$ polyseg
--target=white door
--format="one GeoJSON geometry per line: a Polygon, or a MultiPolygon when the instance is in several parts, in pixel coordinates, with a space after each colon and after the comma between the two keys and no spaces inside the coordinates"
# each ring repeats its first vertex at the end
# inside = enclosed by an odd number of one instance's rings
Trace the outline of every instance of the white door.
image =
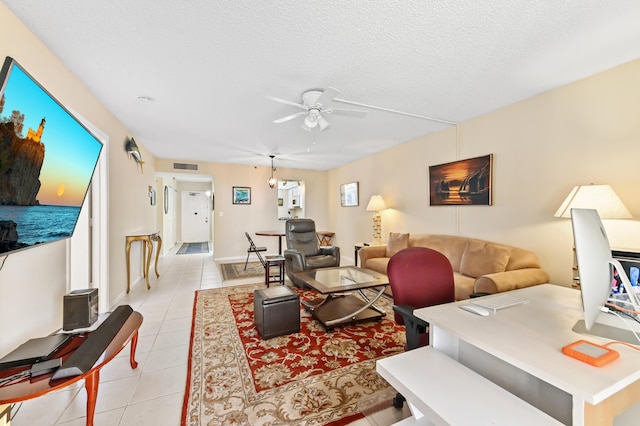
{"type": "Polygon", "coordinates": [[[210,217],[211,211],[209,197],[206,192],[190,191],[182,191],[182,242],[203,242],[210,241],[210,217]]]}

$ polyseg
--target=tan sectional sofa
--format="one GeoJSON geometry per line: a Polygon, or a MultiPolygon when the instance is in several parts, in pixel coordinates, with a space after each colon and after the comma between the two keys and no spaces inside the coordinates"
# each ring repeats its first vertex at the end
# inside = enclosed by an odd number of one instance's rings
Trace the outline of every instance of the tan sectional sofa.
{"type": "Polygon", "coordinates": [[[456,300],[468,299],[471,294],[480,292],[495,293],[541,284],[548,282],[549,276],[541,267],[537,257],[533,252],[523,249],[481,240],[450,235],[418,234],[413,235],[396,233],[391,233],[386,246],[371,246],[360,248],[359,253],[362,267],[386,274],[388,262],[393,254],[407,247],[428,247],[443,253],[450,261],[454,270],[455,293],[456,300]]]}

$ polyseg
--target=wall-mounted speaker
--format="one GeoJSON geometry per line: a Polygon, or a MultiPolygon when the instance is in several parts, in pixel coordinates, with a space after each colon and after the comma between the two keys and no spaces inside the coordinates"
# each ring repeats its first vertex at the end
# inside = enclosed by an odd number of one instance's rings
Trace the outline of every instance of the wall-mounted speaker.
{"type": "Polygon", "coordinates": [[[98,289],[83,289],[73,291],[63,297],[63,330],[71,330],[83,328],[87,328],[94,324],[98,317],[98,289]]]}

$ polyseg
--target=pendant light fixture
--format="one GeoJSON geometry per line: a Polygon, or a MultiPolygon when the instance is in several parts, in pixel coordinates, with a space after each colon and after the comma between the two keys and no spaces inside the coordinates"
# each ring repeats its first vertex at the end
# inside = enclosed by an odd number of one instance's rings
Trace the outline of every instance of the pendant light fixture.
{"type": "Polygon", "coordinates": [[[276,179],[275,179],[273,174],[276,170],[274,167],[273,163],[274,155],[269,155],[269,156],[271,159],[271,176],[268,181],[268,184],[271,189],[275,188],[276,184],[276,179]]]}

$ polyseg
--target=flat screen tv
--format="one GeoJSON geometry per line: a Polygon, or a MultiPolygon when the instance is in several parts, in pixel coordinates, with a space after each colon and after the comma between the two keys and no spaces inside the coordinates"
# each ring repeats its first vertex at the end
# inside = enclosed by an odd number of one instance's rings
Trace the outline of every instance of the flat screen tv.
{"type": "Polygon", "coordinates": [[[67,238],[72,236],[102,148],[101,142],[95,137],[61,104],[50,94],[13,59],[7,56],[0,72],[0,256],[6,254],[67,238]]]}

